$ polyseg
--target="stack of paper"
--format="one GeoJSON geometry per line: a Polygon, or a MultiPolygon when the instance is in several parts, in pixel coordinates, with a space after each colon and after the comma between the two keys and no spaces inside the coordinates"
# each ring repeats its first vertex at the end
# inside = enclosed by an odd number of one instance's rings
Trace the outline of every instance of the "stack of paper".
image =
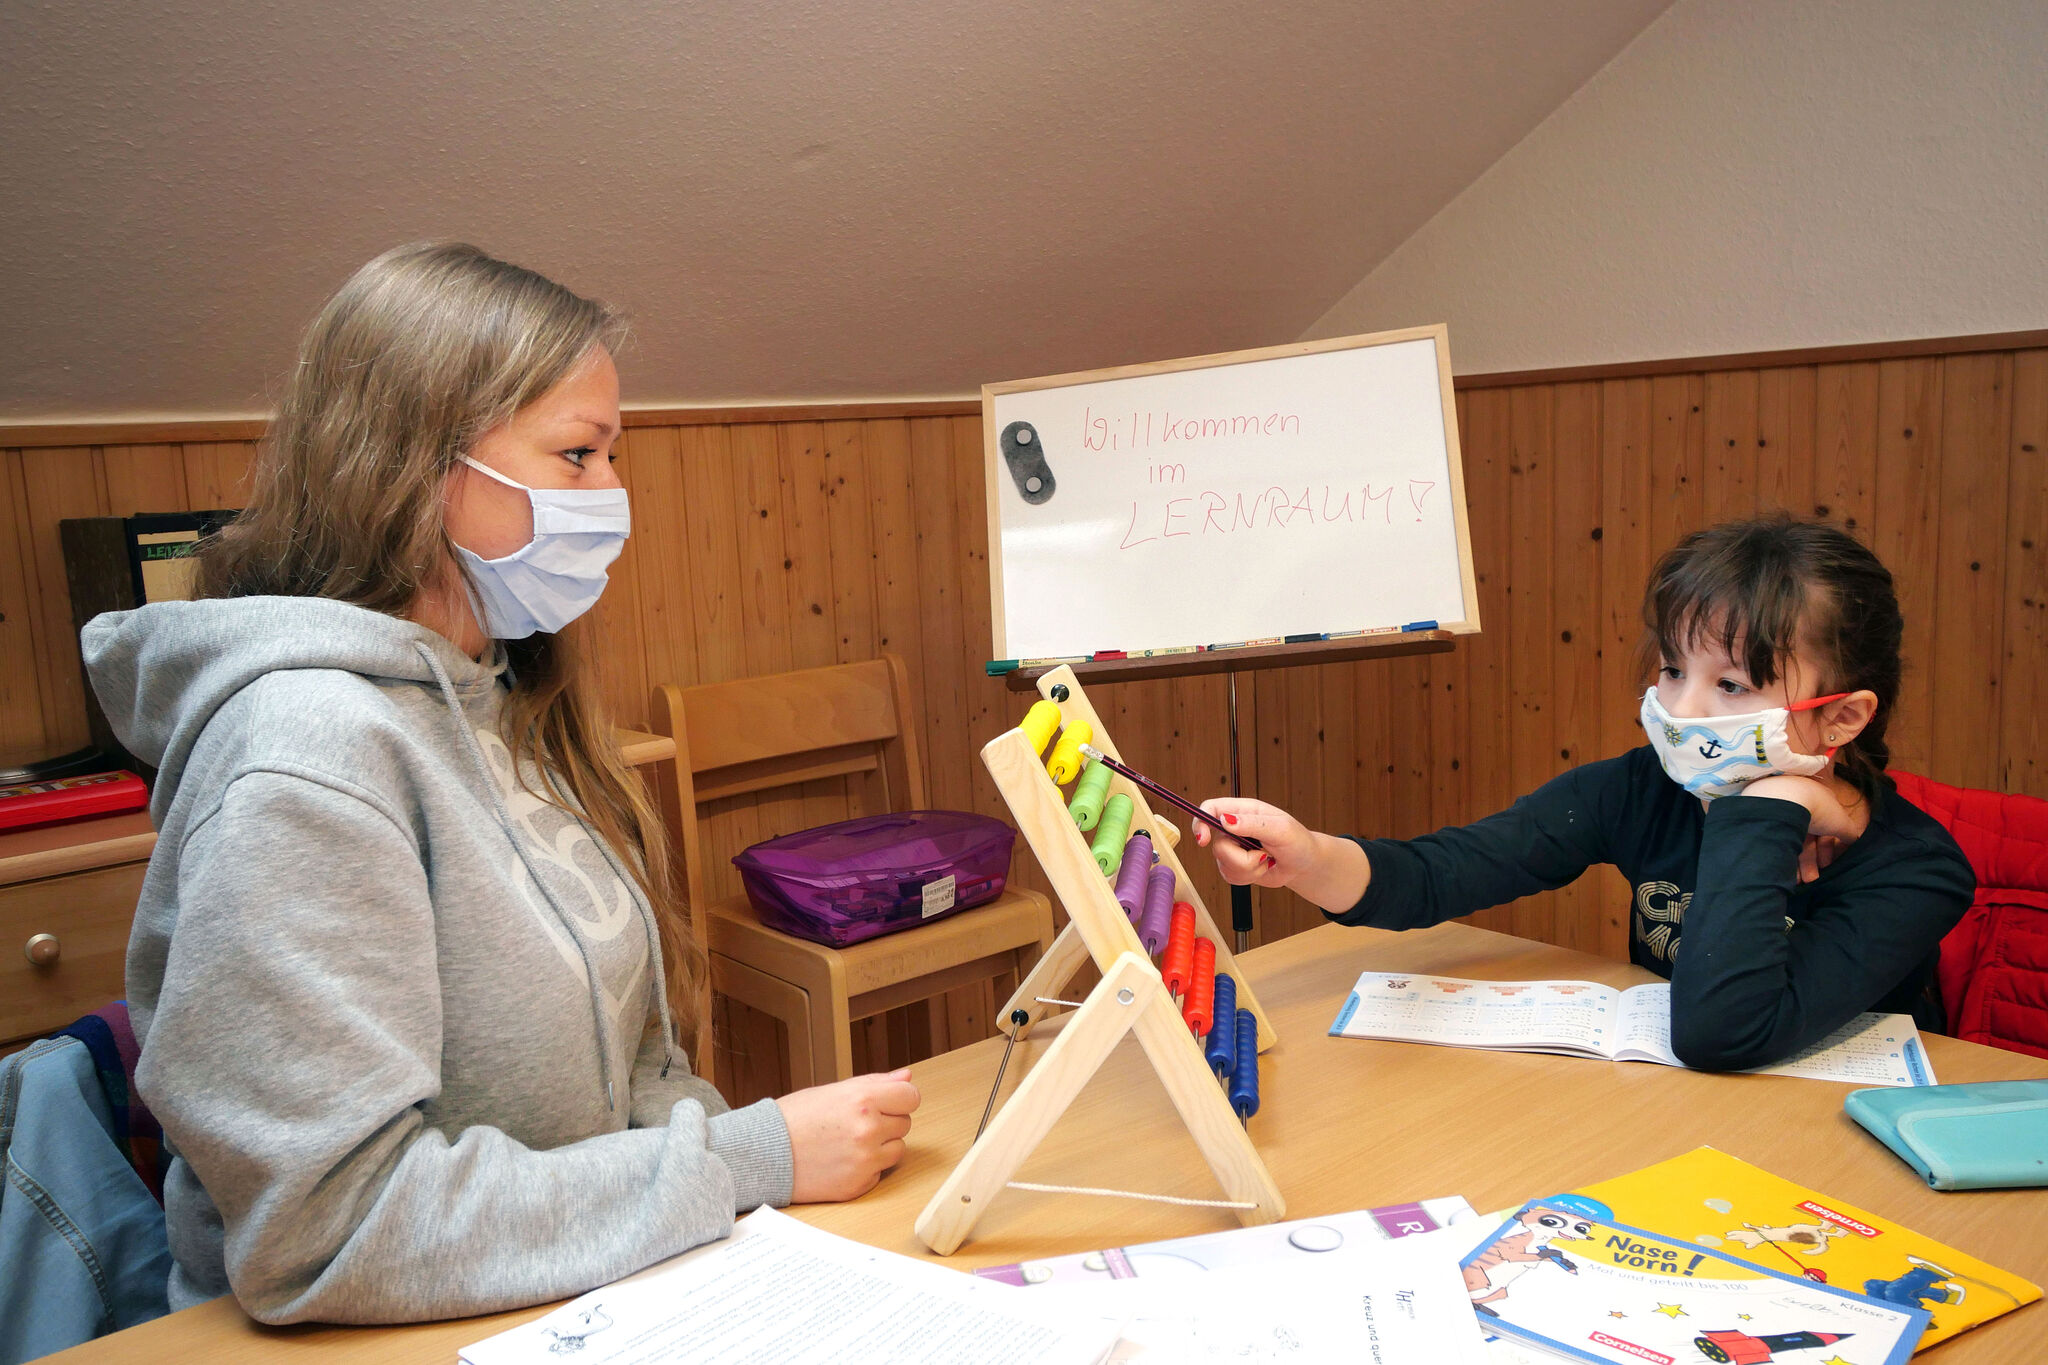
{"type": "Polygon", "coordinates": [[[460,1359],[470,1365],[552,1365],[568,1356],[582,1365],[651,1365],[655,1362],[804,1365],[929,1362],[933,1365],[1092,1365],[1106,1358],[1117,1336],[1115,1324],[1061,1316],[1004,1286],[839,1238],[765,1208],[738,1222],[732,1236],[573,1301],[541,1318],[462,1349],[460,1359]]]}

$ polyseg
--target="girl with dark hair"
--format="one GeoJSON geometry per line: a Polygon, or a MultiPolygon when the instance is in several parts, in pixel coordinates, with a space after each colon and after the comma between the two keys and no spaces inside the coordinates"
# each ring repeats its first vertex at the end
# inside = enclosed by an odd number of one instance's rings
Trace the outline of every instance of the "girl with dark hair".
{"type": "Polygon", "coordinates": [[[1890,574],[1869,550],[1837,527],[1777,516],[1719,526],[1688,536],[1655,566],[1644,599],[1645,648],[1658,669],[1640,704],[1647,745],[1565,772],[1494,816],[1412,840],[1346,838],[1310,831],[1282,810],[1254,800],[1215,798],[1205,808],[1265,846],[1259,855],[1195,830],[1230,883],[1292,888],[1338,923],[1396,929],[1424,927],[1569,883],[1596,863],[1615,864],[1632,886],[1631,960],[1671,980],[1671,1046],[1689,1067],[1733,1071],[1779,1062],[1867,1010],[1911,1013],[1924,1028],[1943,1026],[1934,984],[1939,942],[1971,903],[1975,877],[1959,849],[1941,825],[1898,795],[1888,777],[1885,732],[1900,687],[1902,622],[1890,574]]]}

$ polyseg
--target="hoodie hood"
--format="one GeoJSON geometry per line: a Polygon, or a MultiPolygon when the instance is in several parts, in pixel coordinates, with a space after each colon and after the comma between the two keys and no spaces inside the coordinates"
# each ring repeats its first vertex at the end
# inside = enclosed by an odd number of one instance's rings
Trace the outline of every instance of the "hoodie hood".
{"type": "Polygon", "coordinates": [[[159,770],[150,808],[159,826],[177,789],[191,748],[219,708],[250,683],[276,670],[337,669],[376,679],[438,685],[428,657],[439,663],[459,695],[492,686],[502,666],[479,664],[430,627],[326,597],[254,597],[164,602],[95,617],[81,633],[81,648],[88,675],[112,729],[132,754],[159,770]]]}

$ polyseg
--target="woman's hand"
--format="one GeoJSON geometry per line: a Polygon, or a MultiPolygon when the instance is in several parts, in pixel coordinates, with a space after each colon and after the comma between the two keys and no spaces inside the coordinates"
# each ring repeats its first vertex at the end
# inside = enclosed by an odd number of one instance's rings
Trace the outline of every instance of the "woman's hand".
{"type": "Polygon", "coordinates": [[[1237,833],[1260,841],[1264,851],[1250,851],[1219,835],[1204,822],[1194,822],[1197,845],[1209,848],[1225,881],[1235,885],[1255,885],[1272,888],[1287,887],[1318,906],[1336,912],[1350,909],[1360,899],[1370,879],[1370,866],[1362,849],[1354,842],[1309,830],[1287,812],[1263,802],[1241,798],[1215,798],[1201,804],[1202,808],[1237,833]]]}
{"type": "Polygon", "coordinates": [[[792,1203],[836,1202],[858,1197],[876,1186],[883,1173],[902,1161],[911,1118],[921,1099],[908,1067],[889,1074],[870,1074],[794,1092],[777,1100],[789,1132],[793,1159],[792,1203]]]}

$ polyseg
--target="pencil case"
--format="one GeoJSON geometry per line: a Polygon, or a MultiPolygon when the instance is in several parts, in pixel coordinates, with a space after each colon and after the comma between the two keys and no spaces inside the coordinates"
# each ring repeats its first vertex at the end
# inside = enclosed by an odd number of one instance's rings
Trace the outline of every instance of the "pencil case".
{"type": "Polygon", "coordinates": [[[838,947],[921,924],[992,899],[1004,890],[1016,831],[999,820],[973,813],[939,810],[867,816],[805,830],[755,844],[734,857],[744,888],[764,925],[801,938],[838,947]]]}
{"type": "Polygon", "coordinates": [[[1861,1089],[1845,1097],[1845,1111],[1921,1175],[1937,1191],[2048,1186],[2048,1079],[1897,1088],[1861,1089]]]}

